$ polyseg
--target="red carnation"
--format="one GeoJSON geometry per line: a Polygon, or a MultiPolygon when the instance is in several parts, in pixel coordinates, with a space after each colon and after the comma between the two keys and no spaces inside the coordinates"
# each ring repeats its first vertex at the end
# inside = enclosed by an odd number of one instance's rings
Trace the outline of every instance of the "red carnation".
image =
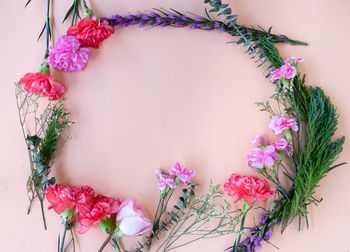
{"type": "Polygon", "coordinates": [[[108,217],[112,214],[116,214],[118,211],[121,203],[119,199],[115,199],[101,195],[96,195],[93,207],[90,212],[79,212],[78,210],[78,221],[81,225],[78,231],[80,234],[84,233],[88,231],[91,225],[95,226],[101,222],[104,218],[108,217]]]}
{"type": "Polygon", "coordinates": [[[111,26],[105,21],[101,23],[96,21],[96,15],[91,18],[87,17],[83,19],[76,25],[71,26],[67,31],[67,35],[74,36],[80,41],[82,47],[89,47],[98,48],[100,43],[114,33],[114,27],[111,26]]]}
{"type": "Polygon", "coordinates": [[[232,174],[228,182],[225,183],[224,186],[225,191],[227,192],[229,196],[236,196],[235,202],[243,199],[250,205],[256,201],[266,201],[268,197],[275,195],[275,191],[271,191],[268,183],[265,179],[261,180],[252,175],[251,177],[245,176],[241,176],[232,174]]]}
{"type": "Polygon", "coordinates": [[[71,211],[75,205],[75,197],[77,193],[77,188],[72,186],[58,185],[57,186],[49,185],[48,190],[47,188],[46,196],[49,203],[51,203],[51,205],[47,208],[50,209],[54,209],[54,211],[58,214],[63,213],[68,207],[71,211]]]}
{"type": "Polygon", "coordinates": [[[23,77],[22,77],[18,83],[21,87],[22,84],[24,90],[29,94],[32,93],[50,97],[53,100],[57,100],[61,98],[64,94],[66,89],[65,88],[63,84],[54,81],[54,77],[46,73],[28,73],[23,77]]]}

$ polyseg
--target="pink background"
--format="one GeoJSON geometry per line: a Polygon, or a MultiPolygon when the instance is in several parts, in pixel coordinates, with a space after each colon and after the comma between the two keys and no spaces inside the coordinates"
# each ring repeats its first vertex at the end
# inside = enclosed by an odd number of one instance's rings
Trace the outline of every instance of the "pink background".
{"type": "MultiPolygon", "coordinates": [[[[156,207],[158,191],[155,185],[154,170],[159,167],[167,169],[177,160],[185,163],[197,172],[196,180],[206,189],[211,177],[215,183],[223,183],[231,173],[250,174],[255,173],[246,167],[245,156],[253,147],[249,142],[258,132],[272,136],[268,127],[269,119],[267,114],[259,111],[253,102],[265,100],[273,93],[273,87],[239,46],[225,43],[233,40],[231,36],[214,32],[192,31],[188,29],[158,28],[148,30],[132,27],[124,29],[117,28],[116,35],[103,43],[100,50],[94,50],[85,73],[69,73],[53,72],[56,78],[67,86],[67,105],[77,123],[70,130],[72,138],[60,153],[54,168],[54,173],[59,183],[75,185],[85,184],[94,187],[96,192],[124,199],[129,196],[138,197],[148,212],[153,213],[156,207]]],[[[38,202],[34,207],[31,215],[26,215],[27,203],[25,183],[29,172],[27,155],[18,120],[12,83],[28,72],[36,72],[43,57],[44,40],[35,42],[44,21],[45,1],[34,1],[24,10],[25,0],[3,2],[2,13],[0,49],[2,74],[0,96],[3,122],[0,127],[2,133],[0,151],[2,157],[0,184],[1,208],[0,251],[55,251],[58,234],[62,228],[58,216],[52,211],[46,212],[49,231],[43,231],[38,202]]],[[[306,59],[300,66],[301,71],[308,73],[308,84],[321,86],[332,99],[341,114],[338,135],[349,137],[350,88],[348,78],[350,53],[347,47],[350,37],[349,20],[350,1],[344,0],[329,1],[325,0],[267,0],[261,1],[245,0],[227,1],[235,12],[240,14],[239,22],[248,25],[260,25],[265,28],[274,25],[274,33],[281,33],[311,43],[308,47],[280,45],[281,54],[285,57],[296,56],[306,59]]],[[[316,195],[323,200],[319,207],[310,207],[310,230],[297,231],[297,223],[292,224],[282,236],[276,232],[271,241],[283,252],[305,251],[316,252],[330,251],[345,252],[350,250],[349,240],[350,210],[348,183],[350,172],[347,165],[330,173],[321,183],[316,195]]],[[[109,16],[116,13],[123,14],[140,10],[150,10],[154,7],[174,8],[181,11],[187,10],[203,16],[205,6],[201,0],[192,1],[184,0],[128,0],[122,1],[101,0],[89,2],[98,16],[109,16]]],[[[107,236],[97,229],[91,229],[87,234],[78,236],[77,251],[96,251],[107,236]]],[[[222,251],[233,242],[233,235],[219,239],[202,241],[177,251],[222,251]]],[[[54,1],[53,7],[54,15],[52,19],[55,39],[68,28],[68,23],[61,24],[65,13],[72,1],[54,1]]],[[[349,161],[349,140],[338,162],[349,161]]],[[[265,243],[260,251],[277,251],[270,245],[265,243]]],[[[124,244],[129,247],[131,239],[123,239],[124,244]]],[[[114,251],[109,247],[104,251],[114,251]]]]}

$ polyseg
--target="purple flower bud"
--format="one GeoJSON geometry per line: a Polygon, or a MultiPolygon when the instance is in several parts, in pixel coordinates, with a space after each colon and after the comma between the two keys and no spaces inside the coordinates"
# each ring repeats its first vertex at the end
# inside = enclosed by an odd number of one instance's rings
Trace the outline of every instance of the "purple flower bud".
{"type": "Polygon", "coordinates": [[[219,29],[220,34],[221,33],[222,33],[226,32],[222,29],[219,29]]]}
{"type": "Polygon", "coordinates": [[[197,24],[196,26],[200,28],[204,25],[201,24],[197,24]]]}
{"type": "Polygon", "coordinates": [[[190,29],[195,29],[196,27],[194,24],[190,26],[190,29]]]}
{"type": "Polygon", "coordinates": [[[157,14],[155,12],[151,12],[150,15],[150,16],[155,17],[157,14]]]}
{"type": "Polygon", "coordinates": [[[174,17],[172,13],[169,13],[167,17],[171,19],[175,18],[174,17]]]}
{"type": "Polygon", "coordinates": [[[181,19],[186,21],[188,18],[187,16],[183,15],[179,16],[181,17],[181,19]]]}
{"type": "Polygon", "coordinates": [[[218,22],[216,22],[214,27],[216,28],[220,27],[220,23],[218,22]]]}
{"type": "Polygon", "coordinates": [[[143,15],[141,13],[137,13],[136,15],[137,17],[141,17],[143,15]]]}
{"type": "Polygon", "coordinates": [[[203,20],[199,17],[197,16],[196,15],[195,20],[200,21],[201,21],[203,20]]]}
{"type": "Polygon", "coordinates": [[[139,23],[135,20],[134,20],[130,23],[132,24],[136,24],[139,23]]]}
{"type": "Polygon", "coordinates": [[[162,19],[159,17],[156,18],[156,23],[159,24],[162,22],[162,19]]]}
{"type": "Polygon", "coordinates": [[[133,17],[130,13],[129,15],[125,16],[126,19],[133,19],[133,17]]]}
{"type": "Polygon", "coordinates": [[[142,19],[144,20],[148,20],[149,17],[146,15],[142,15],[142,19]]]}

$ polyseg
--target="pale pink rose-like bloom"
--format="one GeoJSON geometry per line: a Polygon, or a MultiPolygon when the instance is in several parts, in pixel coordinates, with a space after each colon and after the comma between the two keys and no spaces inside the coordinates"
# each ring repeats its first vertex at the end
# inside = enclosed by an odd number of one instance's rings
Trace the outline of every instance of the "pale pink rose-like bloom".
{"type": "Polygon", "coordinates": [[[295,76],[297,72],[295,67],[290,65],[291,64],[286,64],[271,72],[272,77],[271,78],[272,81],[282,79],[280,78],[284,77],[287,79],[291,79],[295,76]]]}
{"type": "Polygon", "coordinates": [[[195,171],[191,170],[188,170],[186,166],[184,165],[179,165],[181,164],[177,162],[174,166],[170,169],[169,174],[175,176],[180,180],[182,184],[186,184],[190,182],[193,176],[194,177],[195,175],[195,171]]]}
{"type": "Polygon", "coordinates": [[[303,59],[301,58],[291,57],[287,59],[283,62],[286,64],[292,64],[299,63],[303,62],[303,59]]]}
{"type": "Polygon", "coordinates": [[[174,179],[169,176],[165,174],[161,173],[160,169],[157,169],[156,172],[157,177],[158,181],[157,185],[160,190],[164,190],[165,189],[167,185],[171,188],[176,188],[176,184],[174,180],[174,179]]]}
{"type": "Polygon", "coordinates": [[[281,139],[275,142],[271,143],[272,146],[277,150],[281,150],[287,152],[289,152],[291,150],[291,146],[290,146],[288,141],[284,138],[281,138],[281,139]]]}
{"type": "Polygon", "coordinates": [[[90,50],[87,48],[80,48],[80,43],[78,39],[73,36],[62,35],[57,41],[55,47],[50,47],[49,55],[48,60],[48,64],[52,65],[56,69],[61,71],[62,70],[68,72],[78,72],[83,70],[86,68],[87,62],[91,54],[90,50]]]}
{"type": "Polygon", "coordinates": [[[247,155],[247,161],[248,167],[253,168],[258,168],[260,169],[264,167],[264,165],[269,166],[273,166],[275,160],[278,160],[279,156],[275,151],[275,149],[273,146],[269,145],[264,149],[259,148],[255,148],[252,152],[247,155]]]}
{"type": "Polygon", "coordinates": [[[228,194],[230,196],[236,196],[235,202],[239,201],[243,199],[250,205],[257,201],[261,202],[265,201],[277,192],[270,190],[270,186],[266,180],[261,180],[254,176],[249,177],[247,176],[241,176],[232,174],[228,181],[224,185],[224,189],[228,194]]]}
{"type": "Polygon", "coordinates": [[[145,211],[142,207],[140,202],[135,198],[128,198],[123,201],[119,208],[119,212],[117,216],[117,221],[119,221],[119,228],[122,233],[126,235],[139,235],[151,230],[152,228],[152,223],[149,217],[145,211]]]}
{"type": "Polygon", "coordinates": [[[260,134],[259,134],[255,137],[256,138],[252,140],[252,143],[257,146],[263,143],[264,144],[266,144],[267,141],[264,135],[260,134]]]}
{"type": "Polygon", "coordinates": [[[295,131],[298,131],[298,127],[295,120],[293,119],[288,119],[282,116],[274,116],[272,119],[271,123],[269,125],[270,129],[274,132],[274,134],[278,135],[282,133],[283,133],[284,130],[290,128],[295,131]]]}

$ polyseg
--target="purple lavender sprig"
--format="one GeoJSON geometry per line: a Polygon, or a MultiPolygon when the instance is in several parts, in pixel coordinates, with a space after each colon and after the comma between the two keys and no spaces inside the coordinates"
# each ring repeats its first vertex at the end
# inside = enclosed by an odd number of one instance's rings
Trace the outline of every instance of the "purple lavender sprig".
{"type": "MultiPolygon", "coordinates": [[[[156,9],[154,12],[146,13],[142,13],[140,12],[135,15],[131,14],[124,16],[118,15],[114,15],[110,18],[105,17],[101,18],[101,21],[107,21],[112,26],[117,26],[127,27],[131,25],[137,25],[140,27],[146,27],[144,26],[153,27],[157,26],[164,27],[188,27],[191,29],[197,29],[210,31],[214,30],[218,30],[221,32],[227,33],[233,36],[239,36],[238,32],[224,22],[214,20],[207,18],[196,16],[191,17],[174,10],[168,12],[156,9]]],[[[289,39],[288,36],[272,34],[270,28],[269,32],[262,29],[248,28],[244,26],[239,26],[241,33],[246,35],[250,33],[253,41],[258,40],[259,36],[265,36],[273,43],[289,43],[293,45],[307,45],[307,43],[296,40],[289,39]]]]}
{"type": "Polygon", "coordinates": [[[275,201],[272,205],[270,209],[264,214],[260,216],[260,221],[259,225],[254,228],[250,229],[250,233],[248,237],[244,241],[240,243],[238,251],[243,252],[255,252],[257,248],[261,248],[263,240],[264,241],[268,242],[270,238],[273,234],[273,230],[275,225],[281,225],[280,216],[280,210],[278,207],[278,201],[275,201]]]}

